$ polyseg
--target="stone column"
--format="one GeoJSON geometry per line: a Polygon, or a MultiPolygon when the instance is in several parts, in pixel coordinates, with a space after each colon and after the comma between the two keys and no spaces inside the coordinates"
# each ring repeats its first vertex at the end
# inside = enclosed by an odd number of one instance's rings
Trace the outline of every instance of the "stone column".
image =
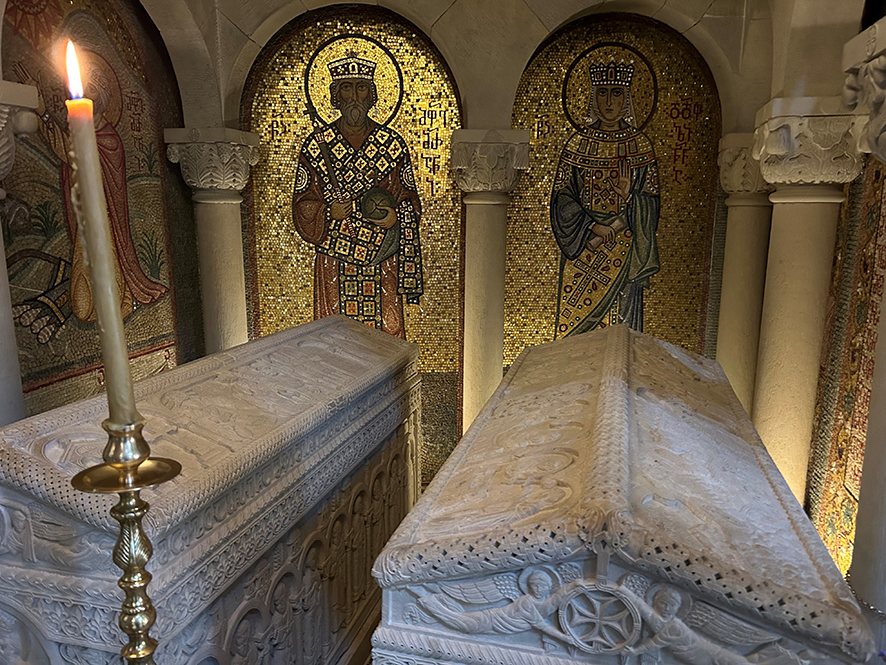
{"type": "Polygon", "coordinates": [[[180,164],[184,179],[192,191],[196,219],[205,345],[207,354],[218,352],[246,342],[248,338],[240,206],[242,200],[240,193],[248,181],[249,168],[259,160],[258,135],[224,128],[208,129],[166,129],[164,133],[169,161],[180,164]]]}
{"type": "MultiPolygon", "coordinates": [[[[23,395],[17,345],[14,326],[11,297],[2,235],[0,235],[0,427],[26,417],[27,413],[23,395]]],[[[37,128],[37,118],[31,110],[38,106],[37,91],[35,87],[0,80],[0,182],[9,174],[13,166],[15,154],[15,134],[33,133],[37,128]]],[[[0,215],[6,215],[5,202],[6,192],[0,188],[0,215]]]]}
{"type": "Polygon", "coordinates": [[[753,156],[759,159],[763,178],[778,188],[770,197],[773,208],[752,417],[760,436],[799,502],[803,503],[816,396],[826,307],[831,275],[836,227],[843,198],[843,185],[859,175],[863,160],[856,147],[863,121],[859,115],[847,113],[838,98],[774,99],[758,113],[753,156]]]}
{"type": "Polygon", "coordinates": [[[719,159],[721,185],[728,196],[726,203],[728,209],[725,254],[724,258],[717,342],[717,359],[723,368],[745,410],[750,414],[752,410],[760,325],[762,309],[772,206],[768,196],[771,186],[763,180],[758,163],[751,155],[754,134],[730,134],[721,139],[719,159]]]}
{"type": "Polygon", "coordinates": [[[465,256],[463,380],[462,419],[463,431],[467,429],[502,379],[504,329],[504,305],[507,207],[510,201],[509,193],[516,184],[521,171],[529,168],[529,132],[520,130],[456,130],[453,135],[451,164],[459,187],[464,192],[465,218],[465,256]]]}
{"type": "MultiPolygon", "coordinates": [[[[886,315],[883,302],[878,326],[876,354],[870,397],[866,441],[852,561],[849,573],[849,582],[865,610],[879,650],[886,650],[886,523],[886,315]]],[[[844,89],[844,101],[850,107],[869,112],[862,133],[861,150],[872,154],[882,162],[886,162],[886,30],[886,19],[881,19],[846,44],[843,53],[843,64],[847,77],[844,89]]]]}

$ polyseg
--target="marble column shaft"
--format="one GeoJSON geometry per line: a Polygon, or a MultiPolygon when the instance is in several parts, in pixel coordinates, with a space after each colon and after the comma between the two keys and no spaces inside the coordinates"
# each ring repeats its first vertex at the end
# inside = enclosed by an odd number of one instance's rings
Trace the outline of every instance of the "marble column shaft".
{"type": "Polygon", "coordinates": [[[218,352],[248,341],[248,332],[240,207],[242,200],[240,193],[248,181],[249,167],[257,163],[259,156],[258,135],[227,129],[166,129],[167,157],[174,163],[180,163],[185,182],[192,188],[197,232],[205,345],[207,354],[218,352]]]}
{"type": "MultiPolygon", "coordinates": [[[[0,427],[26,417],[27,413],[22,388],[21,375],[12,309],[12,305],[3,240],[0,235],[0,427]]],[[[0,181],[8,175],[13,167],[15,155],[15,134],[33,133],[37,128],[37,119],[31,110],[38,105],[37,89],[33,87],[0,80],[0,181]]],[[[0,200],[5,199],[6,193],[0,188],[0,200]]]]}
{"type": "MultiPolygon", "coordinates": [[[[886,527],[886,316],[881,302],[881,313],[878,325],[876,354],[871,387],[861,488],[859,498],[852,563],[849,572],[850,584],[866,609],[869,622],[879,649],[886,650],[886,527]]],[[[886,48],[886,19],[882,19],[845,44],[842,64],[847,75],[844,87],[844,102],[851,108],[858,108],[868,113],[861,133],[860,150],[871,153],[882,162],[886,162],[886,48]]]]}
{"type": "Polygon", "coordinates": [[[529,132],[517,130],[458,130],[453,134],[452,165],[460,189],[464,192],[465,216],[465,257],[463,383],[462,417],[463,431],[467,429],[501,381],[503,360],[506,235],[508,194],[516,184],[521,171],[529,168],[529,132]]]}
{"type": "Polygon", "coordinates": [[[773,206],[753,405],[753,421],[765,445],[800,503],[804,500],[826,309],[831,275],[836,227],[843,197],[843,185],[861,173],[862,159],[856,148],[861,124],[859,115],[847,113],[837,98],[774,99],[758,113],[753,156],[759,159],[763,178],[778,188],[770,197],[773,206]]]}
{"type": "Polygon", "coordinates": [[[720,303],[716,358],[723,368],[737,396],[748,413],[752,412],[759,334],[763,300],[772,207],[768,194],[771,186],[763,180],[758,164],[751,156],[752,134],[731,134],[721,140],[719,160],[721,185],[728,196],[725,203],[728,207],[726,241],[720,303]]]}

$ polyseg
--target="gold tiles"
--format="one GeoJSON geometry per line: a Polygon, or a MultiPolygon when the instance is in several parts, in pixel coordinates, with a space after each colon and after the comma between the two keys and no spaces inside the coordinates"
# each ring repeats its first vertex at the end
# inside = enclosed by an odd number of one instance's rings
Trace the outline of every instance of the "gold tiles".
{"type": "Polygon", "coordinates": [[[622,14],[606,14],[579,20],[552,37],[528,64],[518,87],[512,121],[513,126],[531,132],[531,170],[524,175],[513,194],[508,220],[505,309],[505,364],[510,364],[524,347],[553,340],[561,253],[552,234],[549,207],[555,173],[562,148],[587,118],[591,89],[588,68],[593,62],[634,62],[631,93],[637,125],[652,143],[660,177],[661,205],[657,234],[661,271],[653,276],[644,297],[644,333],[702,352],[708,293],[710,251],[718,173],[717,150],[721,131],[719,101],[712,75],[698,53],[683,37],[655,20],[622,14]]]}
{"type": "Polygon", "coordinates": [[[309,321],[313,318],[315,247],[300,239],[292,222],[292,199],[298,151],[312,129],[305,92],[306,68],[310,98],[324,123],[337,118],[329,99],[330,76],[326,65],[352,51],[376,63],[375,79],[379,100],[369,113],[376,122],[387,124],[404,138],[410,151],[422,207],[419,229],[424,270],[424,292],[418,305],[404,304],[407,339],[421,345],[420,371],[447,372],[458,370],[459,332],[461,198],[449,168],[451,133],[462,125],[458,99],[449,71],[431,44],[410,25],[391,14],[371,7],[316,11],[289,25],[266,47],[249,77],[243,108],[244,129],[260,134],[262,159],[252,170],[252,185],[247,193],[252,316],[255,335],[263,335],[309,321]]]}

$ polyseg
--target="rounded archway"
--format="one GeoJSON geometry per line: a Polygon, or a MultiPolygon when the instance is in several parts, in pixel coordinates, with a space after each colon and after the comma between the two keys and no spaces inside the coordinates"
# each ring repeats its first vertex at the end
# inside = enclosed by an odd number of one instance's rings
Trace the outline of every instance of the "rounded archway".
{"type": "Polygon", "coordinates": [[[414,25],[390,11],[373,7],[337,6],[300,15],[268,42],[248,77],[241,109],[243,130],[258,133],[263,152],[246,193],[248,284],[253,335],[260,336],[331,314],[341,314],[419,344],[424,401],[442,408],[425,410],[423,468],[427,478],[435,472],[456,442],[455,408],[459,387],[461,197],[449,168],[450,136],[463,123],[459,97],[448,67],[429,39],[414,25]],[[343,123],[343,90],[355,80],[369,97],[361,100],[360,132],[343,123]]]}
{"type": "Polygon", "coordinates": [[[537,51],[523,73],[513,109],[513,127],[531,131],[532,169],[515,190],[509,213],[505,314],[505,364],[509,364],[524,347],[619,322],[690,349],[704,351],[712,239],[718,185],[717,152],[720,135],[720,101],[712,74],[697,50],[680,34],[659,21],[631,14],[598,14],[574,21],[551,36],[537,51]],[[611,132],[602,126],[600,95],[618,89],[625,97],[611,132]]]}

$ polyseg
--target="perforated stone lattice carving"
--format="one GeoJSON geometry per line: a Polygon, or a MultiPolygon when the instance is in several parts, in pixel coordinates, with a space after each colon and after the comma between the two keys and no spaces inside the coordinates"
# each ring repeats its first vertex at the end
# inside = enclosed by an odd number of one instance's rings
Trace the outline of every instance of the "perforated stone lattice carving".
{"type": "Polygon", "coordinates": [[[565,662],[589,653],[618,653],[626,657],[656,650],[664,662],[776,663],[809,649],[823,655],[807,662],[863,662],[874,645],[850,592],[765,450],[716,363],[623,328],[617,327],[529,349],[519,358],[476,422],[378,558],[373,573],[385,590],[386,618],[375,637],[375,653],[391,660],[395,654],[452,663],[565,662]],[[542,570],[554,580],[534,594],[523,582],[542,570]],[[507,575],[524,581],[508,594],[507,575]],[[573,566],[578,573],[560,573],[562,566],[573,566]],[[741,477],[741,493],[730,488],[741,477]],[[679,655],[684,647],[698,656],[679,655]]]}
{"type": "MultiPolygon", "coordinates": [[[[236,661],[243,653],[281,654],[295,648],[280,643],[289,621],[271,609],[274,597],[262,595],[277,574],[320,580],[292,607],[300,627],[306,612],[321,628],[334,622],[331,614],[310,613],[335,591],[339,608],[334,641],[315,646],[331,658],[370,628],[367,617],[378,600],[370,585],[370,563],[417,494],[420,401],[415,346],[340,317],[331,317],[189,364],[136,385],[137,400],[154,453],[182,461],[183,475],[145,497],[151,504],[148,529],[155,547],[150,591],[159,615],[153,633],[165,645],[160,662],[198,662],[209,655],[223,663],[236,661]],[[317,542],[314,564],[304,563],[312,543],[317,542]],[[205,639],[215,649],[199,657],[205,639]],[[228,617],[237,621],[224,630],[216,630],[228,617]],[[239,609],[242,602],[260,610],[239,609]]],[[[108,408],[102,397],[31,418],[0,431],[0,605],[19,620],[23,631],[44,646],[55,662],[102,662],[103,655],[117,650],[120,637],[115,623],[120,601],[110,551],[116,532],[106,516],[108,499],[74,492],[68,478],[93,460],[104,444],[100,423],[108,408]]],[[[310,652],[304,662],[317,662],[310,652]]]]}

